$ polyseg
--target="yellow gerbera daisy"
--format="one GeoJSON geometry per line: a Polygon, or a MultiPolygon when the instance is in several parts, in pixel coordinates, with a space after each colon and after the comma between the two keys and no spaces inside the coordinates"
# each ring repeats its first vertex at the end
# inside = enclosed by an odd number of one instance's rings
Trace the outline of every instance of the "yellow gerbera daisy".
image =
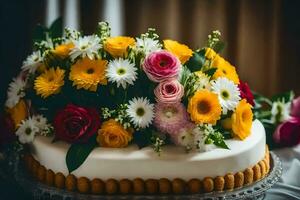
{"type": "Polygon", "coordinates": [[[105,75],[105,71],[107,67],[107,63],[109,63],[105,60],[92,60],[87,57],[83,58],[84,59],[79,60],[73,65],[71,67],[69,78],[73,82],[73,86],[77,85],[77,89],[81,89],[81,88],[92,91],[96,91],[97,89],[98,84],[106,85],[107,84],[107,80],[105,75]]]}
{"type": "Polygon", "coordinates": [[[123,57],[127,55],[127,50],[129,46],[133,46],[135,45],[135,41],[134,38],[122,36],[116,36],[118,37],[113,37],[109,38],[105,41],[104,48],[108,53],[114,57],[123,57]]]}
{"type": "Polygon", "coordinates": [[[176,41],[170,40],[168,39],[163,41],[165,49],[173,54],[178,57],[178,58],[181,62],[183,64],[187,61],[188,61],[191,56],[192,56],[193,52],[187,45],[181,44],[176,41]]]}
{"type": "Polygon", "coordinates": [[[70,42],[70,43],[63,44],[56,46],[54,50],[53,49],[54,54],[55,54],[63,58],[67,57],[69,54],[72,48],[74,48],[74,44],[70,42]]]}
{"type": "Polygon", "coordinates": [[[209,91],[204,89],[205,90],[200,90],[195,93],[190,99],[188,103],[188,107],[187,109],[188,113],[190,113],[191,120],[195,122],[196,124],[207,123],[215,125],[214,124],[220,119],[222,110],[217,95],[209,91]]]}
{"type": "Polygon", "coordinates": [[[220,77],[224,77],[228,78],[228,79],[233,81],[235,84],[239,84],[239,79],[238,75],[234,66],[233,66],[223,58],[221,56],[217,55],[216,55],[214,59],[212,61],[211,66],[213,67],[217,67],[217,69],[213,76],[213,79],[216,79],[220,77]]]}
{"type": "Polygon", "coordinates": [[[34,89],[35,89],[37,94],[40,95],[41,95],[42,98],[46,98],[51,95],[59,93],[61,88],[64,84],[64,76],[65,70],[63,70],[57,67],[56,69],[52,68],[49,68],[51,69],[45,71],[44,73],[37,77],[34,83],[34,89]]]}
{"type": "Polygon", "coordinates": [[[243,140],[250,135],[251,131],[253,116],[253,114],[251,108],[252,106],[244,99],[240,101],[236,108],[235,112],[232,114],[231,119],[233,135],[234,136],[242,140],[243,140]]]}

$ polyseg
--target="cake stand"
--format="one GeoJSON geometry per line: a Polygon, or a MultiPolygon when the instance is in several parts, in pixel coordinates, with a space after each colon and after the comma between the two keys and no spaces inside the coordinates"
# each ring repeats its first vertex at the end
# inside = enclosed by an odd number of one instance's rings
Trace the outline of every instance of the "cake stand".
{"type": "Polygon", "coordinates": [[[271,156],[270,157],[270,171],[268,175],[262,179],[250,185],[243,187],[239,189],[235,189],[230,191],[214,192],[202,194],[194,194],[172,195],[113,195],[109,196],[103,195],[93,195],[81,194],[76,192],[72,192],[57,188],[48,186],[35,180],[28,174],[23,165],[22,162],[15,162],[15,177],[17,181],[23,189],[32,193],[34,199],[43,200],[113,200],[117,199],[124,200],[157,200],[155,199],[164,200],[171,200],[169,199],[184,200],[196,199],[203,200],[217,200],[234,199],[232,200],[241,199],[246,199],[250,200],[255,199],[262,200],[265,196],[265,192],[269,189],[278,181],[281,176],[282,172],[282,164],[280,160],[276,154],[270,151],[271,156]]]}

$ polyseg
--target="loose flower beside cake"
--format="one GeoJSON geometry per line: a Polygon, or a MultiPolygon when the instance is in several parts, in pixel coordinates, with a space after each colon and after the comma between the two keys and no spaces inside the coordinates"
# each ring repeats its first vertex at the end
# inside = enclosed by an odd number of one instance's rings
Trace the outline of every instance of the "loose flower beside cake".
{"type": "MultiPolygon", "coordinates": [[[[233,138],[244,140],[249,136],[253,119],[252,109],[254,105],[253,96],[248,85],[239,79],[235,67],[223,58],[218,51],[221,43],[219,31],[215,31],[210,35],[206,46],[200,49],[192,50],[188,46],[173,40],[161,40],[152,28],[146,33],[136,38],[124,36],[111,37],[108,23],[100,22],[94,35],[85,36],[75,30],[67,29],[60,36],[45,28],[43,34],[34,42],[34,52],[24,61],[20,75],[11,82],[7,93],[6,110],[15,126],[15,133],[20,143],[24,144],[32,142],[37,134],[54,137],[54,142],[60,140],[71,144],[66,160],[70,172],[78,167],[95,147],[124,148],[131,144],[136,144],[141,148],[147,146],[153,146],[154,150],[160,153],[163,149],[163,145],[177,145],[188,151],[208,151],[212,148],[229,148],[226,144],[226,139],[233,138]],[[75,152],[85,149],[80,155],[75,152]]],[[[291,124],[298,124],[298,120],[293,120],[291,124]]]]}

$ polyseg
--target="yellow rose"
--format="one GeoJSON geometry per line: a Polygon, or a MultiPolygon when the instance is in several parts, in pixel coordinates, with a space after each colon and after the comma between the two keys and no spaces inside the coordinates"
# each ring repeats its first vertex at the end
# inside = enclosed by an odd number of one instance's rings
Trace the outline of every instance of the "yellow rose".
{"type": "Polygon", "coordinates": [[[132,132],[129,130],[125,130],[121,124],[112,119],[110,119],[102,124],[101,128],[98,131],[97,141],[101,147],[105,147],[120,148],[128,146],[128,144],[132,139],[132,132]]]}
{"type": "Polygon", "coordinates": [[[212,67],[216,67],[217,69],[213,76],[213,79],[216,79],[220,77],[225,77],[232,81],[236,84],[239,84],[239,78],[237,73],[235,67],[230,64],[230,63],[220,56],[219,55],[215,55],[214,59],[212,61],[211,65],[212,67]]]}
{"type": "Polygon", "coordinates": [[[25,101],[21,99],[13,108],[8,108],[7,111],[10,115],[12,119],[14,122],[15,128],[17,128],[19,124],[20,124],[22,120],[26,119],[28,115],[28,110],[25,101]]]}
{"type": "Polygon", "coordinates": [[[211,60],[212,59],[217,56],[217,54],[214,50],[210,48],[206,48],[205,51],[205,56],[206,58],[211,60]]]}
{"type": "Polygon", "coordinates": [[[63,44],[56,46],[54,50],[53,49],[54,54],[55,54],[63,58],[67,57],[72,48],[74,48],[74,44],[72,43],[66,43],[68,44],[63,44]]]}
{"type": "Polygon", "coordinates": [[[173,54],[178,57],[178,58],[181,62],[183,64],[187,61],[188,61],[191,56],[192,56],[193,52],[187,45],[181,44],[176,41],[170,40],[165,40],[163,41],[165,49],[173,54]]]}
{"type": "Polygon", "coordinates": [[[114,37],[108,38],[105,42],[104,47],[105,51],[110,52],[108,53],[114,57],[122,57],[127,56],[127,50],[129,46],[133,46],[135,45],[135,41],[134,38],[122,36],[116,36],[118,37],[114,37]]]}
{"type": "Polygon", "coordinates": [[[233,134],[233,136],[243,140],[250,135],[252,125],[253,115],[251,108],[251,105],[244,99],[240,101],[237,107],[235,112],[232,114],[231,119],[232,122],[231,123],[233,134]]]}

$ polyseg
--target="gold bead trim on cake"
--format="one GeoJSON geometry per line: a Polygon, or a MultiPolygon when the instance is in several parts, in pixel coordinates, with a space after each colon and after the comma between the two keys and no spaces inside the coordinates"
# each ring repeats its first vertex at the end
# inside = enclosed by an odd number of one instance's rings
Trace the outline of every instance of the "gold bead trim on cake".
{"type": "Polygon", "coordinates": [[[35,179],[48,185],[63,189],[70,191],[77,191],[81,193],[102,194],[110,194],[108,195],[117,194],[172,194],[195,193],[205,193],[215,191],[219,191],[232,190],[250,184],[263,178],[269,173],[270,167],[270,160],[268,147],[266,151],[264,159],[260,161],[255,165],[235,174],[229,173],[223,176],[218,176],[214,178],[210,177],[206,177],[202,180],[195,178],[188,181],[178,178],[171,180],[164,178],[158,180],[154,179],[148,179],[144,180],[140,178],[137,178],[133,180],[125,179],[118,181],[114,179],[102,180],[97,178],[90,180],[85,177],[75,177],[72,173],[65,177],[61,172],[55,173],[50,169],[47,169],[43,166],[30,155],[24,156],[25,164],[28,169],[35,179]]]}

